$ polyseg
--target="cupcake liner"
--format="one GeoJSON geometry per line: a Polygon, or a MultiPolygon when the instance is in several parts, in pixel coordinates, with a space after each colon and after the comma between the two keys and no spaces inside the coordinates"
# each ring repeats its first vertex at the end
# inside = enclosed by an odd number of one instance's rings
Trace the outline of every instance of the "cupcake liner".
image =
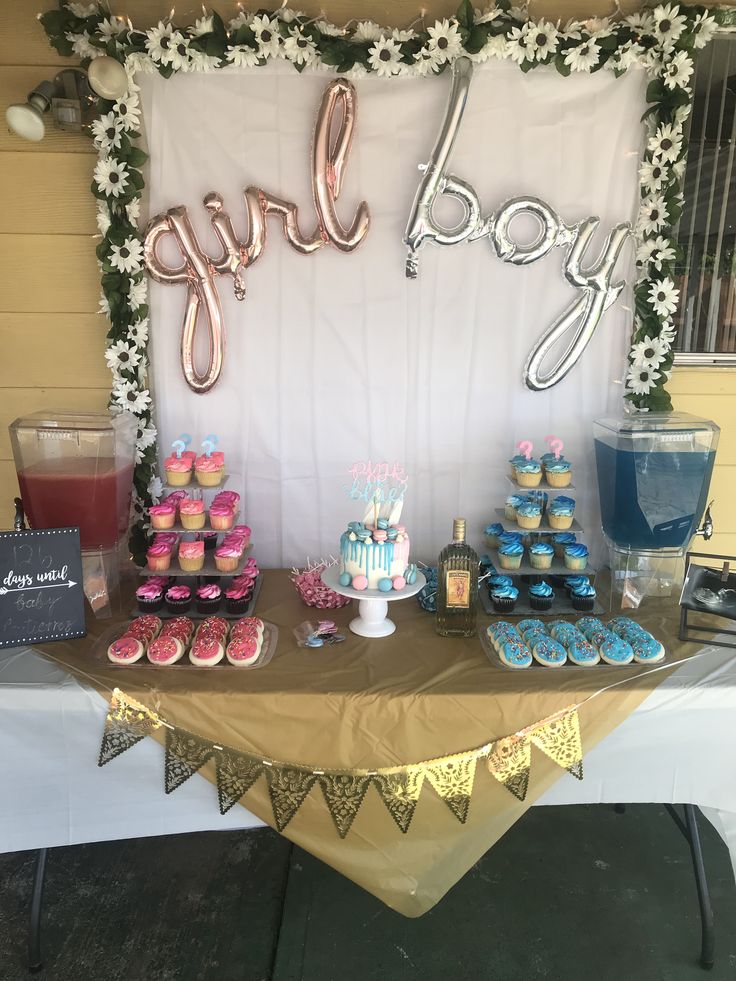
{"type": "Polygon", "coordinates": [[[590,596],[578,597],[572,594],[572,604],[574,609],[580,612],[590,612],[594,609],[595,597],[590,596]]]}
{"type": "Polygon", "coordinates": [[[587,567],[587,557],[579,558],[573,558],[564,554],[565,565],[569,570],[582,571],[587,567]]]}
{"type": "Polygon", "coordinates": [[[204,555],[196,558],[185,558],[179,557],[179,564],[182,571],[191,572],[198,572],[204,566],[204,555]]]}
{"type": "Polygon", "coordinates": [[[175,615],[184,614],[190,610],[192,603],[192,599],[191,598],[176,600],[166,599],[166,607],[169,612],[175,615]]]}
{"type": "Polygon", "coordinates": [[[547,570],[551,568],[553,555],[539,555],[530,551],[529,560],[533,568],[541,570],[547,570]]]}
{"type": "Polygon", "coordinates": [[[537,529],[541,523],[541,512],[539,516],[533,517],[528,517],[518,514],[516,519],[519,527],[522,528],[532,530],[537,529]]]}
{"type": "Polygon", "coordinates": [[[137,604],[138,608],[142,614],[156,613],[163,607],[163,594],[155,599],[138,599],[137,604]]]}
{"type": "Polygon", "coordinates": [[[498,536],[494,535],[485,535],[485,541],[489,548],[496,549],[499,547],[499,541],[498,536]]]}
{"type": "Polygon", "coordinates": [[[563,531],[569,530],[572,526],[573,522],[573,515],[556,515],[548,511],[548,519],[550,527],[556,530],[563,531]]]}
{"type": "Polygon", "coordinates": [[[219,485],[223,476],[222,472],[220,470],[212,472],[204,472],[196,471],[195,474],[197,482],[200,486],[214,487],[219,485]]]}
{"type": "Polygon", "coordinates": [[[534,473],[516,472],[516,478],[518,485],[526,487],[537,487],[541,482],[542,475],[541,471],[534,473]]]}
{"type": "Polygon", "coordinates": [[[150,515],[151,527],[154,530],[167,530],[172,528],[175,522],[176,513],[175,512],[170,515],[150,515]]]}
{"type": "Polygon", "coordinates": [[[184,472],[166,470],[166,481],[169,486],[178,486],[182,487],[188,485],[191,481],[192,474],[191,470],[184,472]]]}
{"type": "Polygon", "coordinates": [[[529,599],[531,608],[540,612],[547,611],[551,608],[554,597],[553,596],[545,597],[538,597],[532,594],[531,593],[529,599]]]}
{"type": "Polygon", "coordinates": [[[216,567],[221,573],[226,574],[234,572],[236,570],[239,560],[236,558],[215,556],[215,561],[216,567]]]}
{"type": "Polygon", "coordinates": [[[546,474],[547,483],[553,487],[562,488],[567,487],[571,483],[572,477],[571,471],[560,473],[556,473],[547,471],[546,474]]]}
{"type": "Polygon", "coordinates": [[[226,610],[229,614],[236,615],[245,613],[250,602],[251,596],[232,599],[226,597],[226,610]]]}
{"type": "Polygon", "coordinates": [[[516,599],[508,597],[496,598],[491,597],[495,612],[506,614],[512,612],[516,604],[516,599]]]}
{"type": "Polygon", "coordinates": [[[210,524],[212,529],[220,531],[223,530],[228,530],[232,528],[234,523],[234,515],[224,516],[212,516],[210,513],[210,524]]]}
{"type": "Polygon", "coordinates": [[[219,609],[221,602],[221,597],[205,599],[197,599],[197,609],[199,613],[205,615],[214,613],[219,609]]]}
{"type": "Polygon", "coordinates": [[[502,568],[508,570],[518,570],[521,564],[522,555],[514,556],[507,556],[499,554],[499,562],[502,568]]]}
{"type": "Polygon", "coordinates": [[[205,524],[205,514],[204,511],[198,514],[180,514],[181,525],[188,530],[198,530],[203,528],[205,524]]]}
{"type": "Polygon", "coordinates": [[[157,572],[167,571],[169,569],[171,560],[171,555],[155,557],[148,557],[147,561],[150,570],[157,572]]]}

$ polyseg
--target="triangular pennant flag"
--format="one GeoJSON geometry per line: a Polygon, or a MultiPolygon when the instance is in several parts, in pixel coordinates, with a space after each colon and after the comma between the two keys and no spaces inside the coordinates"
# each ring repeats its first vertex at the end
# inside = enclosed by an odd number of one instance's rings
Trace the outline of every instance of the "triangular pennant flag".
{"type": "Polygon", "coordinates": [[[292,767],[278,765],[266,766],[266,774],[271,802],[276,826],[278,831],[283,831],[296,813],[313,786],[317,778],[312,772],[292,767]]]}
{"type": "Polygon", "coordinates": [[[98,760],[98,766],[102,767],[142,740],[160,725],[158,717],[143,706],[129,702],[122,693],[116,689],[111,697],[105,722],[98,760]]]}
{"type": "Polygon", "coordinates": [[[433,788],[462,824],[466,821],[472,794],[476,765],[476,751],[464,754],[458,754],[425,765],[426,776],[433,788]]]}
{"type": "Polygon", "coordinates": [[[265,767],[262,761],[233,751],[217,750],[215,756],[218,797],[220,813],[224,814],[238,802],[260,775],[265,767]]]}
{"type": "Polygon", "coordinates": [[[558,765],[566,770],[579,780],[583,779],[582,758],[583,754],[578,712],[576,707],[559,717],[556,717],[532,730],[530,734],[531,741],[558,765]]]}
{"type": "Polygon", "coordinates": [[[409,768],[405,770],[373,775],[372,780],[384,804],[392,817],[402,832],[406,834],[411,823],[416,806],[420,796],[425,774],[423,768],[409,768]]]}
{"type": "Polygon", "coordinates": [[[346,836],[363,802],[367,790],[371,780],[371,776],[355,776],[348,774],[319,774],[318,779],[328,808],[341,838],[346,836]]]}
{"type": "Polygon", "coordinates": [[[531,762],[531,744],[529,736],[509,736],[496,741],[493,745],[487,760],[488,769],[492,776],[501,783],[520,801],[524,801],[528,787],[531,762]]]}
{"type": "Polygon", "coordinates": [[[214,744],[183,729],[167,729],[166,735],[165,758],[165,792],[168,794],[173,792],[202,767],[213,754],[214,750],[214,744]]]}

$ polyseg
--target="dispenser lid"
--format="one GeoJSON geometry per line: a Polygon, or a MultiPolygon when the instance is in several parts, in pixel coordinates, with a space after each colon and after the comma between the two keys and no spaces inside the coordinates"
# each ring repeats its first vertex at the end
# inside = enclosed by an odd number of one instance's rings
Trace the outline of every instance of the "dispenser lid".
{"type": "Polygon", "coordinates": [[[595,420],[595,425],[618,435],[653,434],[660,432],[677,432],[686,433],[701,432],[720,433],[720,428],[714,421],[683,412],[669,412],[657,413],[639,413],[625,414],[618,416],[603,417],[595,420]]]}
{"type": "Polygon", "coordinates": [[[11,429],[27,430],[50,429],[77,431],[117,433],[137,427],[137,419],[132,413],[124,411],[116,412],[108,411],[99,413],[49,409],[36,411],[17,418],[10,425],[11,429]]]}

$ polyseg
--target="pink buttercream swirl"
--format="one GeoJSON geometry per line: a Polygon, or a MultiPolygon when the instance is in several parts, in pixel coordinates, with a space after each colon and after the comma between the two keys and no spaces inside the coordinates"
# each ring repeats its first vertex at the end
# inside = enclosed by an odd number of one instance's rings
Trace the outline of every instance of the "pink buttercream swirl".
{"type": "Polygon", "coordinates": [[[189,587],[185,586],[171,586],[166,592],[166,599],[168,600],[177,601],[186,600],[191,597],[191,591],[189,587]]]}
{"type": "Polygon", "coordinates": [[[229,587],[225,591],[226,598],[233,600],[247,598],[252,592],[252,585],[250,584],[238,583],[237,586],[234,580],[229,587]]]}
{"type": "Polygon", "coordinates": [[[183,558],[200,558],[204,553],[204,543],[200,541],[195,541],[193,542],[182,542],[179,547],[179,556],[183,558]]]}
{"type": "Polygon", "coordinates": [[[192,462],[190,459],[182,458],[170,457],[165,460],[165,469],[174,472],[182,473],[191,471],[192,467],[192,462]]]}
{"type": "Polygon", "coordinates": [[[220,587],[215,584],[208,584],[202,586],[197,589],[197,598],[207,600],[219,599],[222,594],[220,587]]]}
{"type": "Polygon", "coordinates": [[[158,532],[154,535],[153,544],[156,545],[161,544],[171,546],[175,545],[178,540],[178,535],[173,532],[158,532]]]}
{"type": "Polygon", "coordinates": [[[213,503],[228,503],[236,507],[240,500],[240,496],[237,492],[231,491],[221,491],[213,498],[213,503]]]}
{"type": "Polygon", "coordinates": [[[203,472],[216,472],[220,470],[220,467],[214,459],[205,457],[198,457],[196,464],[196,469],[203,472]]]}
{"type": "Polygon", "coordinates": [[[156,505],[152,505],[149,509],[149,513],[154,516],[169,516],[176,513],[176,509],[175,505],[167,503],[163,503],[156,505]]]}
{"type": "Polygon", "coordinates": [[[161,584],[149,581],[148,581],[136,589],[136,596],[138,599],[149,600],[157,600],[161,595],[163,590],[161,584]]]}
{"type": "Polygon", "coordinates": [[[215,554],[217,557],[228,558],[239,558],[242,552],[236,548],[223,544],[215,550],[215,554]]]}
{"type": "Polygon", "coordinates": [[[183,490],[177,490],[179,491],[174,491],[166,496],[160,503],[165,504],[172,504],[177,507],[181,501],[187,498],[187,493],[183,490]]]}
{"type": "Polygon", "coordinates": [[[204,501],[202,500],[187,499],[187,500],[182,501],[179,507],[180,513],[184,515],[195,515],[202,514],[205,509],[204,501]]]}
{"type": "Polygon", "coordinates": [[[218,517],[229,517],[233,515],[233,508],[228,504],[214,504],[210,505],[209,514],[218,517]]]}
{"type": "Polygon", "coordinates": [[[163,542],[159,542],[150,546],[147,551],[147,555],[154,558],[168,556],[171,552],[171,547],[163,542]]]}

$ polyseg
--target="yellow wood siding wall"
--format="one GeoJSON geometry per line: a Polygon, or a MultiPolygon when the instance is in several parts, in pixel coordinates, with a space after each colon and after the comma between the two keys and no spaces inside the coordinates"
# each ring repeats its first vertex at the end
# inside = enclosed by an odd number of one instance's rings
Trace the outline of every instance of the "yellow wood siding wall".
{"type": "MultiPolygon", "coordinates": [[[[11,525],[12,499],[18,491],[6,426],[19,414],[41,408],[103,409],[107,401],[110,380],[103,358],[106,320],[97,314],[99,287],[95,256],[94,200],[88,189],[96,156],[86,136],[63,133],[49,124],[45,140],[35,145],[9,134],[3,122],[6,105],[23,99],[39,80],[52,77],[61,65],[75,63],[54,53],[34,15],[38,7],[26,0],[0,0],[0,237],[0,528],[11,525]]],[[[736,484],[736,370],[676,370],[672,385],[676,407],[714,419],[723,429],[712,493],[718,532],[709,549],[736,553],[736,509],[729,498],[736,484]]],[[[416,19],[421,0],[302,0],[296,6],[316,16],[321,9],[337,24],[356,18],[404,27],[416,19]]],[[[539,0],[531,6],[533,15],[565,20],[573,16],[606,15],[612,8],[608,0],[539,0]]],[[[148,26],[169,13],[172,0],[131,0],[111,3],[113,10],[130,16],[137,25],[148,26]]],[[[428,19],[451,14],[457,6],[456,0],[424,0],[428,19]]],[[[177,3],[177,16],[185,23],[202,14],[200,4],[177,3]]],[[[213,4],[225,17],[233,16],[238,6],[229,0],[213,4]]],[[[638,3],[625,2],[624,10],[636,9],[638,3]]],[[[46,0],[44,10],[55,5],[46,0]]]]}

